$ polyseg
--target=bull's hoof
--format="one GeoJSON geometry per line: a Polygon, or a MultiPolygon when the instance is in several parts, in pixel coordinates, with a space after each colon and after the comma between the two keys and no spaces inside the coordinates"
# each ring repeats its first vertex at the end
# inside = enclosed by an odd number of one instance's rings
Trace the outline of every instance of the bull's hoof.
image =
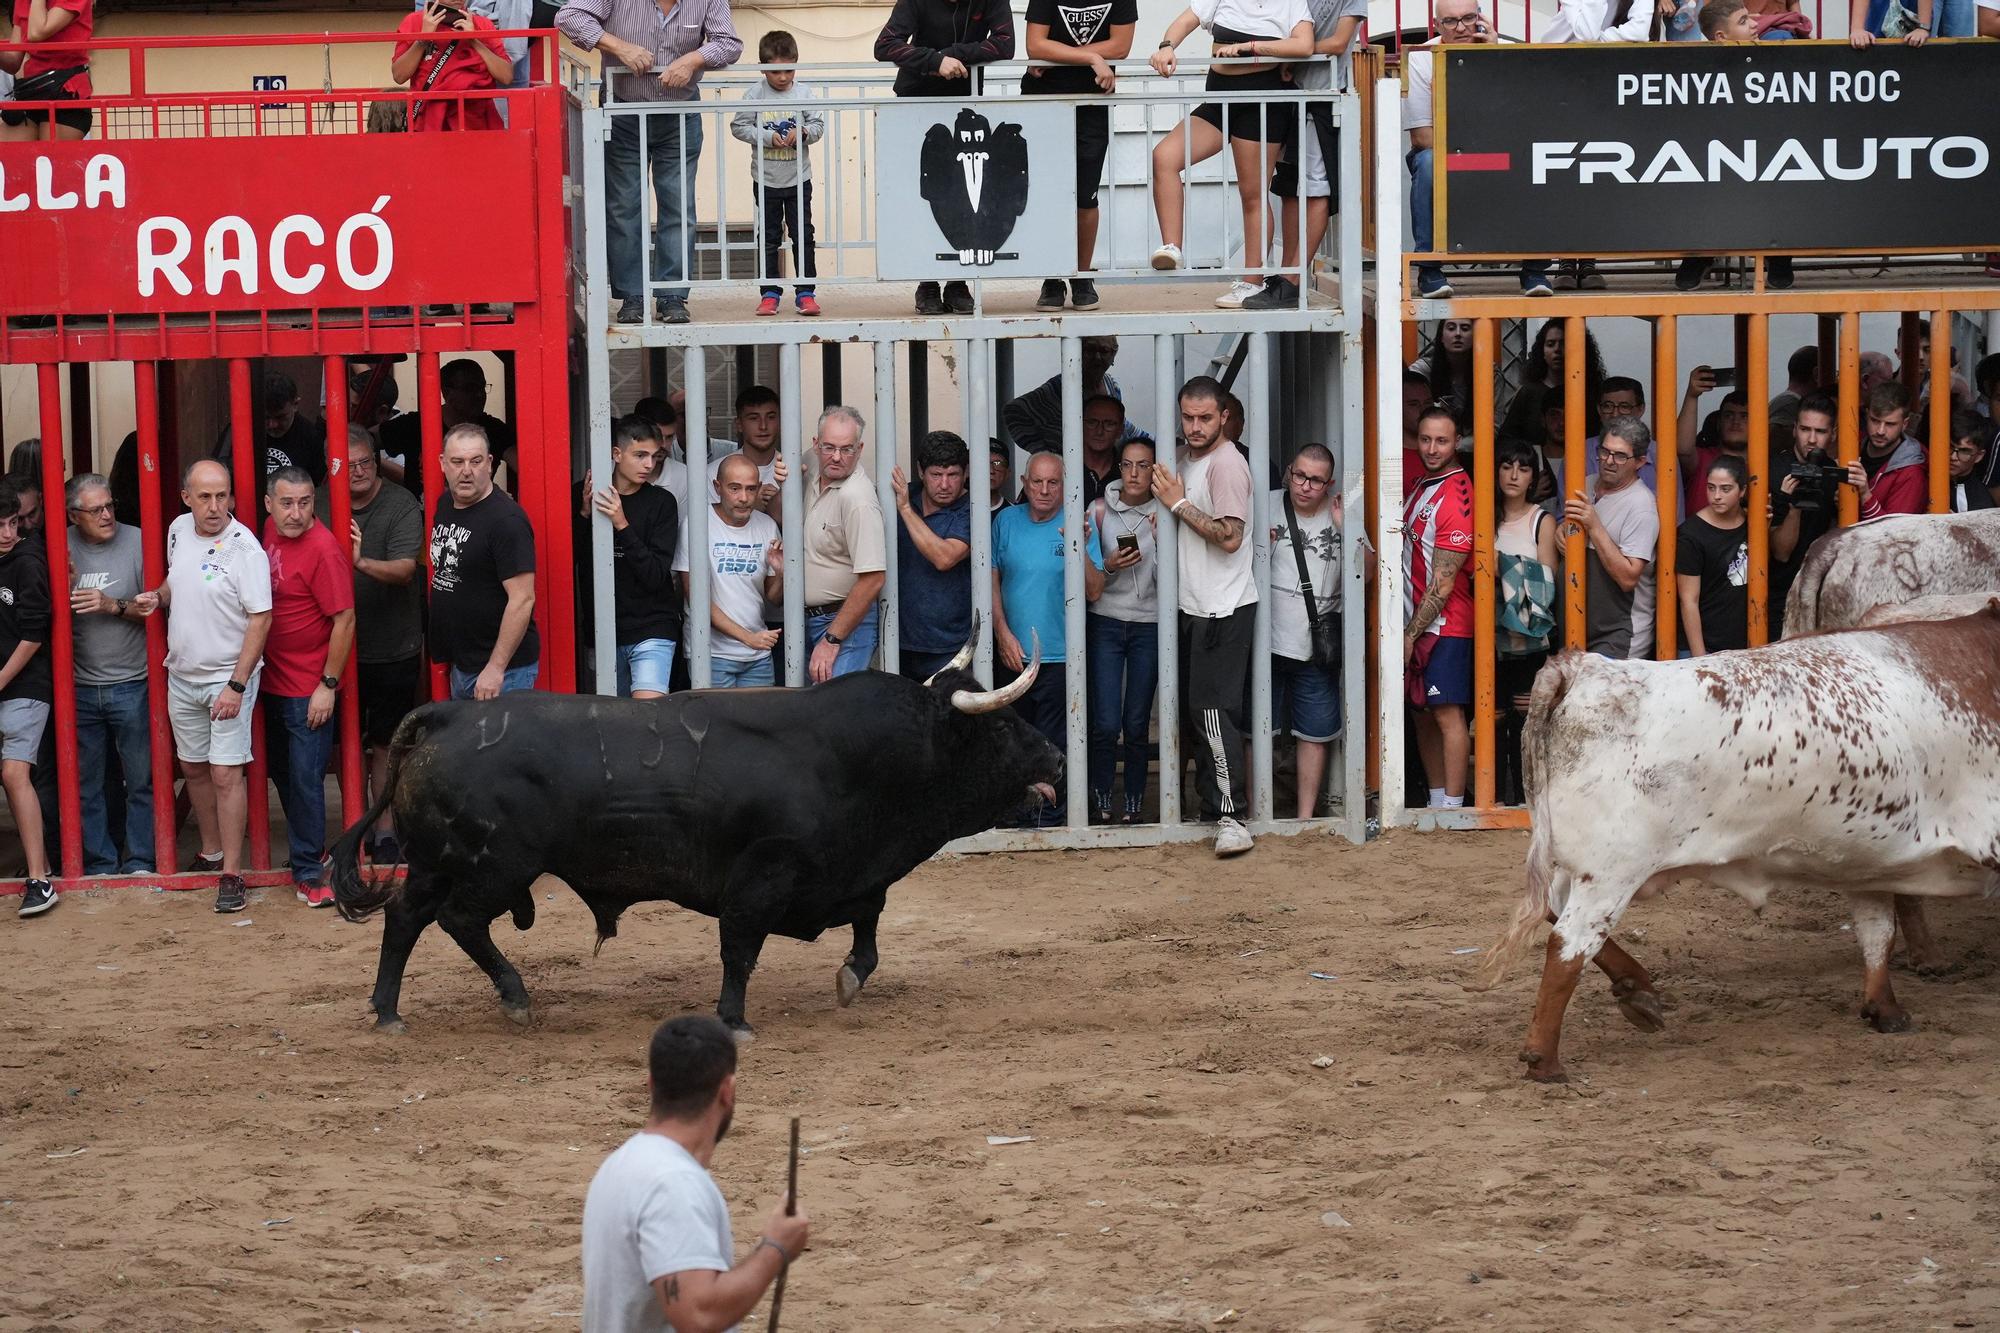
{"type": "Polygon", "coordinates": [[[1648,990],[1639,990],[1616,998],[1618,1007],[1628,1022],[1643,1032],[1654,1033],[1661,1031],[1665,1025],[1664,1010],[1656,993],[1648,990]]]}
{"type": "Polygon", "coordinates": [[[732,1038],[738,1047],[747,1046],[753,1043],[755,1039],[754,1029],[746,1023],[726,1023],[732,1038]]]}
{"type": "Polygon", "coordinates": [[[838,1006],[844,1008],[850,1006],[863,990],[864,980],[848,965],[844,965],[836,972],[836,996],[838,1006]]]}
{"type": "Polygon", "coordinates": [[[511,1005],[503,1004],[501,1008],[506,1017],[517,1025],[525,1028],[531,1026],[532,1020],[532,1010],[530,1004],[511,1005]]]}
{"type": "Polygon", "coordinates": [[[380,1016],[374,1026],[376,1032],[388,1036],[402,1036],[407,1034],[407,1027],[404,1021],[398,1016],[380,1016]]]}
{"type": "Polygon", "coordinates": [[[1525,1079],[1542,1084],[1565,1084],[1569,1081],[1566,1072],[1558,1065],[1546,1068],[1539,1064],[1530,1064],[1524,1074],[1525,1079]]]}
{"type": "Polygon", "coordinates": [[[1912,1030],[1913,1023],[1907,1011],[1900,1006],[1889,1006],[1867,1005],[1862,1009],[1862,1015],[1876,1032],[1885,1034],[1902,1033],[1912,1030]]]}

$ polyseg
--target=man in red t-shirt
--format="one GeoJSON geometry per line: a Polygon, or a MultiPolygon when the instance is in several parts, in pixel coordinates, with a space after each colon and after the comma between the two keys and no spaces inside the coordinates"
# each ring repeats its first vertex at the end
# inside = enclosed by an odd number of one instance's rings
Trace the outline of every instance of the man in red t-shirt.
{"type": "MultiPolygon", "coordinates": [[[[89,41],[94,29],[94,0],[13,0],[11,24],[0,23],[0,40],[29,43],[89,41]]],[[[89,54],[77,51],[48,52],[0,52],[0,68],[23,81],[53,71],[79,66],[87,67],[62,83],[63,91],[79,99],[93,96],[88,72],[89,54]]],[[[48,109],[9,105],[0,110],[0,142],[44,139],[48,109]]],[[[93,114],[87,107],[63,106],[55,110],[55,140],[82,140],[92,128],[93,114]]]]}
{"type": "Polygon", "coordinates": [[[426,131],[462,128],[476,130],[505,128],[498,100],[490,97],[461,98],[452,94],[504,89],[512,82],[512,64],[501,38],[477,35],[497,31],[491,20],[467,11],[466,0],[432,0],[425,8],[406,17],[396,30],[404,38],[396,43],[391,68],[394,81],[431,96],[412,99],[409,120],[411,130],[426,131]]]}
{"type": "Polygon", "coordinates": [[[1465,712],[1472,699],[1473,602],[1469,558],[1473,548],[1473,488],[1458,456],[1459,428],[1449,407],[1428,407],[1417,422],[1416,446],[1424,473],[1406,500],[1403,514],[1406,630],[1404,638],[1408,703],[1416,710],[1417,742],[1429,785],[1430,806],[1462,807],[1471,746],[1465,712]]]}
{"type": "Polygon", "coordinates": [[[300,899],[315,908],[332,905],[332,891],[325,886],[321,861],[325,838],[325,775],[338,732],[332,723],[339,680],[353,645],[355,621],[352,568],[347,551],[314,516],[315,487],[310,477],[296,466],[274,470],[267,483],[265,506],[270,517],[264,541],[271,574],[272,620],[265,647],[262,689],[270,777],[278,785],[288,825],[291,870],[300,899]]]}

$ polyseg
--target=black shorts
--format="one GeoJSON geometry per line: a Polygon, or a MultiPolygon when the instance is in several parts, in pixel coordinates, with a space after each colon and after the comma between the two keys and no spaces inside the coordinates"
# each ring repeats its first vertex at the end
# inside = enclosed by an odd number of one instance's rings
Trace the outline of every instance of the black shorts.
{"type": "Polygon", "coordinates": [[[1098,194],[1110,142],[1109,108],[1105,106],[1078,106],[1076,113],[1077,206],[1080,211],[1098,208],[1098,194]]]}
{"type": "MultiPolygon", "coordinates": [[[[1313,191],[1313,197],[1336,197],[1339,189],[1339,162],[1337,138],[1333,124],[1330,103],[1313,102],[1306,105],[1307,118],[1316,137],[1321,160],[1324,165],[1327,187],[1325,196],[1313,191]]],[[[1273,173],[1271,192],[1280,197],[1302,196],[1301,171],[1304,160],[1300,136],[1294,135],[1286,144],[1284,156],[1273,173]]]]}
{"type": "Polygon", "coordinates": [[[416,706],[420,677],[420,658],[412,658],[383,663],[357,663],[357,690],[360,708],[361,731],[364,744],[383,747],[390,742],[398,724],[416,706]]]}
{"type": "MultiPolygon", "coordinates": [[[[50,112],[44,107],[29,108],[18,104],[11,104],[0,110],[0,122],[13,128],[28,123],[40,125],[47,124],[50,112]]],[[[85,135],[91,131],[94,119],[92,110],[86,107],[56,109],[54,116],[57,124],[85,135]]]]}
{"type": "MultiPolygon", "coordinates": [[[[1229,103],[1203,102],[1190,114],[1219,128],[1226,138],[1281,144],[1293,136],[1297,104],[1288,101],[1267,103],[1245,102],[1229,103]]],[[[1282,67],[1234,76],[1211,71],[1204,86],[1207,91],[1247,94],[1290,91],[1292,86],[1285,78],[1286,70],[1282,67]]],[[[1236,44],[1251,40],[1248,36],[1218,27],[1211,32],[1217,45],[1236,44]]]]}

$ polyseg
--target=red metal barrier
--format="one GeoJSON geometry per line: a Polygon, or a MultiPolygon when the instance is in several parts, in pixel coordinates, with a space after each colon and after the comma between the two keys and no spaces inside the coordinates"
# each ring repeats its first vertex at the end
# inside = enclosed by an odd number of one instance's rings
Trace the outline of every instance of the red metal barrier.
{"type": "MultiPolygon", "coordinates": [[[[171,870],[178,867],[173,741],[169,719],[165,667],[166,638],[164,616],[156,613],[147,619],[148,706],[154,803],[155,865],[171,870]]],[[[166,570],[164,543],[165,524],[163,493],[167,475],[161,465],[159,429],[160,389],[156,364],[144,361],[134,363],[134,393],[136,402],[142,543],[146,589],[157,589],[165,582],[166,570]]]]}
{"type": "MultiPolygon", "coordinates": [[[[77,735],[67,538],[61,386],[58,366],[44,364],[37,369],[40,401],[43,510],[52,615],[49,650],[55,687],[52,717],[58,755],[75,756],[77,735]]],[[[51,858],[62,877],[74,878],[82,874],[82,847],[79,786],[74,763],[58,764],[58,803],[61,840],[60,855],[51,858]]]]}

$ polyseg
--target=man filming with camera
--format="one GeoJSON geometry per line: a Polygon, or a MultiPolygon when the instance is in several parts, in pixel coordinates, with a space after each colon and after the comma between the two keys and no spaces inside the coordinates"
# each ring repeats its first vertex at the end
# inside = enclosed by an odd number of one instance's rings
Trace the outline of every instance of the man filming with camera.
{"type": "Polygon", "coordinates": [[[468,11],[468,0],[429,0],[422,8],[402,20],[390,70],[394,81],[428,97],[412,98],[409,117],[410,130],[497,129],[505,128],[499,99],[485,96],[467,97],[462,94],[492,92],[509,86],[514,65],[501,38],[481,35],[498,31],[490,19],[468,11]]]}
{"type": "Polygon", "coordinates": [[[1844,468],[1835,457],[1837,404],[1833,394],[1819,391],[1806,395],[1798,406],[1791,449],[1775,453],[1772,459],[1771,528],[1768,603],[1772,638],[1781,633],[1787,595],[1812,543],[1836,524],[1840,484],[1866,485],[1866,478],[1859,461],[1844,468]]]}

